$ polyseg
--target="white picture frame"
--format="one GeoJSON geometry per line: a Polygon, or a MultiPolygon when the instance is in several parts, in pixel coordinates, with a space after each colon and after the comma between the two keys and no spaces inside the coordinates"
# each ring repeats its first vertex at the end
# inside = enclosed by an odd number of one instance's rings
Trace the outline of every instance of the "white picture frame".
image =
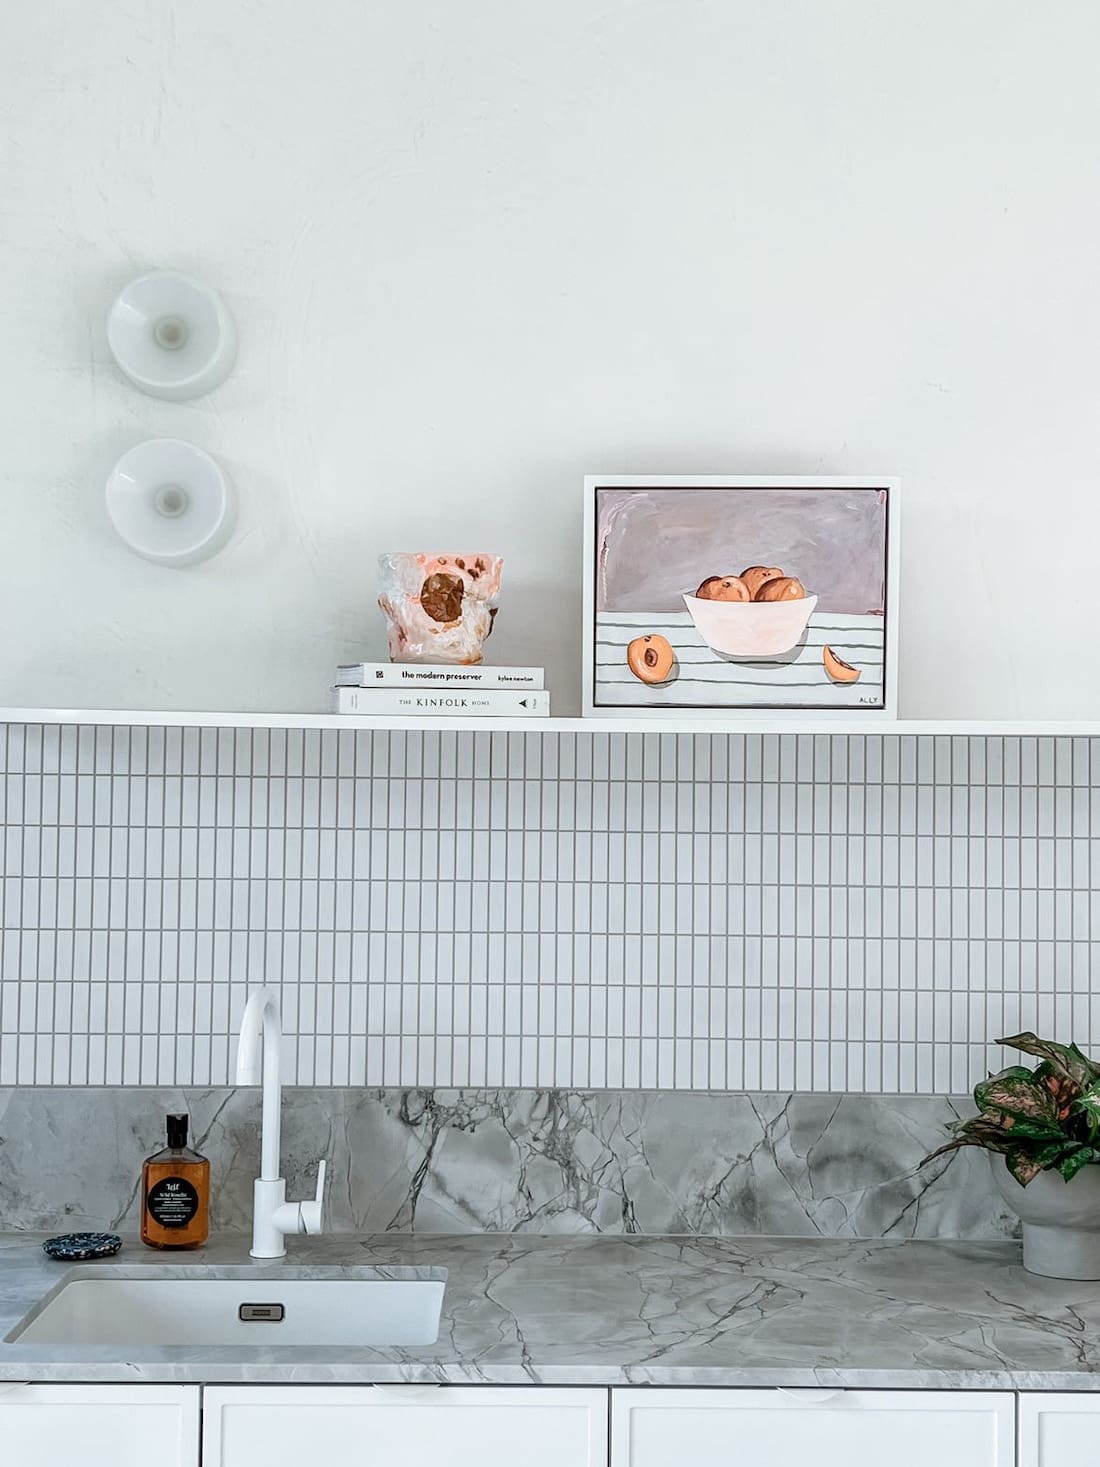
{"type": "MultiPolygon", "coordinates": [[[[670,722],[699,719],[718,721],[818,722],[865,720],[869,729],[897,718],[900,481],[894,476],[652,475],[593,474],[584,478],[582,716],[611,720],[665,719],[670,722]],[[606,640],[599,645],[599,632],[608,630],[606,618],[618,614],[598,610],[597,581],[599,575],[601,494],[612,491],[670,491],[762,491],[815,490],[841,494],[845,491],[880,491],[883,497],[883,601],[878,638],[866,633],[868,640],[881,640],[881,674],[872,648],[863,652],[868,661],[854,687],[836,684],[823,672],[820,686],[795,695],[806,700],[792,703],[789,689],[775,693],[778,703],[756,687],[748,694],[717,685],[722,702],[701,702],[712,692],[662,683],[655,692],[615,668],[623,686],[610,688],[606,640]],[[865,671],[872,671],[873,681],[864,682],[865,671]]],[[[824,657],[818,646],[825,621],[811,610],[804,636],[816,645],[785,656],[810,668],[810,653],[824,657]]],[[[681,612],[667,619],[678,624],[674,644],[682,626],[698,646],[682,651],[685,658],[704,655],[708,649],[690,615],[681,612]]],[[[735,665],[743,660],[710,650],[717,662],[735,665]]],[[[708,566],[705,574],[725,575],[736,567],[708,566]]],[[[633,612],[626,619],[636,623],[639,636],[644,618],[633,612]]],[[[625,639],[633,628],[618,627],[612,635],[625,639]]],[[[616,645],[609,655],[625,663],[616,645]]],[[[762,659],[748,658],[744,662],[759,666],[762,659]]],[[[836,632],[836,639],[843,645],[845,632],[836,632]]],[[[840,619],[845,623],[860,619],[854,615],[840,619]]]]}

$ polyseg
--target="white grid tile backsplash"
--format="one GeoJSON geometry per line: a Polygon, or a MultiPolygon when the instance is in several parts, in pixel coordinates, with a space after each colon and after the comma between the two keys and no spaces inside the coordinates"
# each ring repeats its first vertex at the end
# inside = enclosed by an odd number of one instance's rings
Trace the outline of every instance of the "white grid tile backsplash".
{"type": "Polygon", "coordinates": [[[957,1093],[1000,1058],[989,1038],[1029,1026],[1093,1044],[1093,922],[1100,941],[1100,803],[1090,783],[1095,740],[1030,737],[448,733],[8,725],[3,732],[3,946],[0,955],[0,1084],[223,1084],[232,1080],[236,1025],[248,986],[266,980],[282,992],[288,1078],[301,1084],[834,1090],[957,1093]]]}

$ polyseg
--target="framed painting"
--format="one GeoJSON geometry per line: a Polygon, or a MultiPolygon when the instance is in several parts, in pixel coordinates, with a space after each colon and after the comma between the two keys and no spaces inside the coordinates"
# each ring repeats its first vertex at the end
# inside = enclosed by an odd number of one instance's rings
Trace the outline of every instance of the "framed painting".
{"type": "Polygon", "coordinates": [[[589,476],[585,482],[584,647],[584,714],[624,718],[665,711],[714,718],[763,711],[875,719],[896,718],[898,482],[892,478],[589,476]]]}

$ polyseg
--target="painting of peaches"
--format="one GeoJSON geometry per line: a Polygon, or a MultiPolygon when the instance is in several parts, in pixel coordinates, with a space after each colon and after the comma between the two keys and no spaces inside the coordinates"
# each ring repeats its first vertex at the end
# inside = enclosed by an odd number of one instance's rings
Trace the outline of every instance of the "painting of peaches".
{"type": "Polygon", "coordinates": [[[613,714],[669,709],[716,715],[737,710],[777,710],[893,714],[897,496],[895,479],[630,478],[586,480],[586,713],[613,714]]]}

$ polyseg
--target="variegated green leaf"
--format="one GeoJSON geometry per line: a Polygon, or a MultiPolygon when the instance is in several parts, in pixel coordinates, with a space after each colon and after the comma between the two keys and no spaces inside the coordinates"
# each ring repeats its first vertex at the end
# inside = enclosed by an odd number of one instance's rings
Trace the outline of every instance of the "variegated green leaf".
{"type": "Polygon", "coordinates": [[[1006,1164],[1010,1172],[1020,1185],[1026,1187],[1043,1169],[1037,1160],[1032,1156],[1021,1151],[1011,1151],[1006,1156],[1006,1164]]]}
{"type": "Polygon", "coordinates": [[[1087,1165],[1100,1163],[1100,1151],[1090,1146],[1079,1146],[1074,1152],[1063,1158],[1059,1164],[1058,1169],[1066,1182],[1071,1181],[1083,1167],[1087,1165]]]}
{"type": "Polygon", "coordinates": [[[1062,1120],[1069,1114],[1075,1101],[1082,1092],[1077,1082],[1058,1070],[1045,1060],[1034,1070],[1034,1078],[1052,1096],[1062,1120]]]}
{"type": "Polygon", "coordinates": [[[1040,1145],[1028,1148],[1030,1154],[1039,1164],[1042,1169],[1050,1169],[1058,1165],[1066,1156],[1074,1153],[1080,1149],[1082,1143],[1063,1136],[1056,1140],[1040,1145]]]}
{"type": "Polygon", "coordinates": [[[1082,1093],[1072,1105],[1072,1111],[1076,1114],[1081,1114],[1094,1126],[1100,1124],[1100,1084],[1095,1084],[1082,1093]]]}
{"type": "Polygon", "coordinates": [[[1030,1031],[1017,1035],[998,1039],[998,1043],[1035,1056],[1045,1061],[1058,1073],[1082,1090],[1086,1089],[1100,1078],[1100,1067],[1083,1054],[1075,1044],[1065,1045],[1042,1039],[1030,1031]]]}
{"type": "Polygon", "coordinates": [[[1046,1088],[1036,1082],[1030,1074],[1025,1077],[1013,1073],[1003,1072],[975,1086],[974,1099],[980,1110],[986,1115],[997,1119],[1007,1129],[1035,1138],[1059,1133],[1059,1113],[1057,1103],[1046,1088]]]}
{"type": "Polygon", "coordinates": [[[980,1115],[956,1122],[949,1129],[957,1136],[967,1136],[991,1140],[1002,1139],[1013,1145],[1018,1145],[1018,1138],[1013,1136],[1000,1117],[996,1115],[980,1114],[980,1115]]]}
{"type": "Polygon", "coordinates": [[[1005,1152],[1018,1149],[1018,1142],[1007,1132],[979,1117],[968,1121],[955,1123],[954,1134],[950,1140],[923,1158],[921,1165],[966,1146],[975,1146],[994,1152],[1005,1152]]]}

